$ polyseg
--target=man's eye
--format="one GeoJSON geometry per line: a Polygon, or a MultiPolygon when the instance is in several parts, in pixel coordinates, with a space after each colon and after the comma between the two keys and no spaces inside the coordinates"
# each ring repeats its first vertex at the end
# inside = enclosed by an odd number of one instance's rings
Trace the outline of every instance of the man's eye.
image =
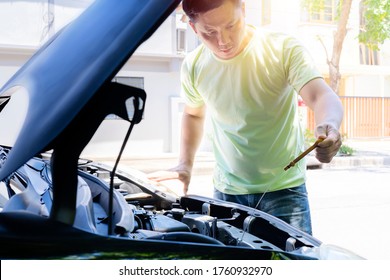
{"type": "Polygon", "coordinates": [[[206,35],[209,36],[213,36],[217,33],[213,31],[209,32],[207,32],[206,35]]]}

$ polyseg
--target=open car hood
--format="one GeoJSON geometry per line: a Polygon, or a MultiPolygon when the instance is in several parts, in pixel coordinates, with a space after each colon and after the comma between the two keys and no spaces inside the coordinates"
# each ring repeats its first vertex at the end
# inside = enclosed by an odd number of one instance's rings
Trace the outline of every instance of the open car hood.
{"type": "Polygon", "coordinates": [[[108,84],[141,43],[145,41],[173,11],[180,1],[176,0],[97,0],[76,19],[60,31],[49,41],[35,53],[33,57],[6,83],[0,91],[0,144],[5,146],[12,147],[7,160],[0,168],[0,181],[8,176],[36,154],[50,148],[52,142],[71,122],[87,103],[104,85],[108,84]]]}

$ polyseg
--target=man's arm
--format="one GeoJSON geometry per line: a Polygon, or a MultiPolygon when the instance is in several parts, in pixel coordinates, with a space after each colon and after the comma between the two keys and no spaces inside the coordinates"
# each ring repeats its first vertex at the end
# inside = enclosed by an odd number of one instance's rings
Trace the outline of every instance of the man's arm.
{"type": "Polygon", "coordinates": [[[316,126],[315,131],[315,136],[318,138],[324,138],[324,141],[320,143],[318,148],[316,150],[316,157],[320,162],[329,163],[337,153],[341,145],[341,136],[339,132],[343,116],[343,108],[339,98],[323,79],[318,78],[309,82],[300,90],[300,94],[303,100],[308,107],[313,110],[314,113],[316,126]]]}
{"type": "Polygon", "coordinates": [[[149,174],[148,178],[157,182],[160,182],[168,180],[180,180],[183,185],[183,191],[186,196],[190,181],[196,152],[202,139],[205,115],[205,106],[194,108],[185,105],[185,107],[182,118],[181,144],[180,149],[179,164],[175,167],[166,171],[160,171],[149,174]]]}
{"type": "Polygon", "coordinates": [[[202,139],[205,115],[205,107],[193,108],[186,105],[182,117],[182,121],[181,142],[180,153],[179,164],[184,166],[192,170],[193,165],[196,152],[202,139]]]}

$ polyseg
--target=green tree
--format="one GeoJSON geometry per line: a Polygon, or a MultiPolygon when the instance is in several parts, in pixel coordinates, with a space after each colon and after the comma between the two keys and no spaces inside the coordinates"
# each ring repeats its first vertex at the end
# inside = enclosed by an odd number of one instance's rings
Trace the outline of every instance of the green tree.
{"type": "Polygon", "coordinates": [[[373,50],[379,50],[381,44],[383,44],[386,39],[390,38],[390,0],[365,0],[361,2],[361,24],[360,28],[359,41],[364,44],[368,47],[373,50]]]}
{"type": "MultiPolygon", "coordinates": [[[[390,0],[360,0],[360,11],[361,21],[360,32],[358,38],[360,43],[364,44],[369,48],[373,50],[379,50],[381,44],[383,44],[386,39],[390,38],[390,0]]],[[[340,59],[344,40],[347,33],[347,25],[352,4],[352,0],[340,0],[338,5],[337,28],[334,36],[333,47],[331,57],[329,57],[328,52],[326,52],[329,69],[330,86],[337,94],[339,91],[339,85],[341,76],[339,68],[340,59]]],[[[303,6],[307,9],[310,14],[322,11],[324,10],[326,0],[302,0],[303,6]]]]}

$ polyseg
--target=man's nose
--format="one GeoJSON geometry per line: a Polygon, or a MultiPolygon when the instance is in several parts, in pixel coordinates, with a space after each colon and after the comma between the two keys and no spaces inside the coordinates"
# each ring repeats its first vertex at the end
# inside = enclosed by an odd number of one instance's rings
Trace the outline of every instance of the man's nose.
{"type": "Polygon", "coordinates": [[[228,45],[230,41],[229,37],[228,32],[225,31],[221,31],[218,35],[218,42],[219,46],[224,47],[222,46],[226,46],[228,45]]]}

